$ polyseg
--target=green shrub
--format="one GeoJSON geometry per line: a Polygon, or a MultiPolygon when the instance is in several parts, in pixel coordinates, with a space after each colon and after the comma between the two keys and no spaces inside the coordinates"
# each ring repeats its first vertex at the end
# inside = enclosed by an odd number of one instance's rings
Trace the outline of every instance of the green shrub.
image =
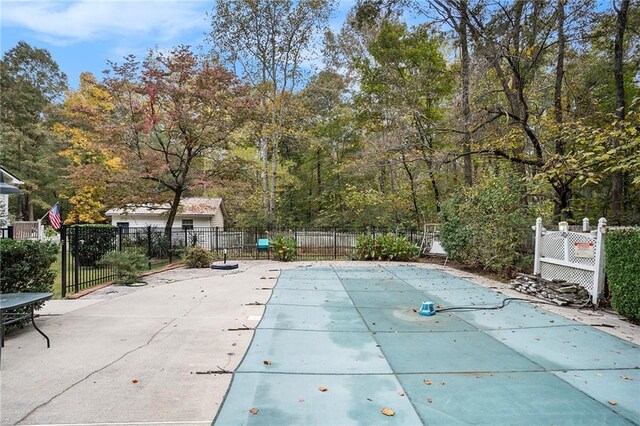
{"type": "MultiPolygon", "coordinates": [[[[0,239],[0,293],[29,292],[52,292],[53,282],[56,276],[56,272],[51,270],[51,266],[56,260],[58,253],[58,247],[56,243],[25,240],[20,241],[9,239],[0,239]]],[[[10,311],[14,313],[25,313],[30,308],[23,308],[10,311]]],[[[30,321],[26,319],[13,325],[19,326],[30,321]]],[[[40,309],[45,302],[36,305],[34,309],[40,309]]]]}
{"type": "Polygon", "coordinates": [[[355,260],[378,260],[379,252],[379,248],[376,239],[368,235],[362,235],[357,237],[353,255],[352,258],[355,260]]]}
{"type": "Polygon", "coordinates": [[[523,192],[518,175],[507,168],[496,173],[485,173],[486,177],[475,186],[467,188],[443,203],[440,216],[441,225],[440,240],[449,257],[454,260],[476,267],[480,267],[494,271],[504,276],[510,276],[523,262],[523,254],[520,249],[530,226],[533,222],[533,217],[523,196],[523,192]]]}
{"type": "Polygon", "coordinates": [[[606,272],[612,306],[622,315],[629,318],[640,320],[640,228],[630,229],[610,230],[606,236],[605,243],[606,263],[606,272]]]}
{"type": "Polygon", "coordinates": [[[400,236],[390,233],[378,236],[375,239],[365,235],[357,238],[354,254],[353,258],[357,260],[385,260],[406,261],[413,260],[419,256],[420,252],[420,248],[416,245],[410,242],[406,237],[400,236]]]}
{"type": "Polygon", "coordinates": [[[184,256],[185,264],[187,268],[205,268],[209,267],[214,257],[212,253],[205,249],[196,245],[195,247],[190,247],[185,250],[184,256]]]}
{"type": "Polygon", "coordinates": [[[148,259],[144,254],[133,251],[115,251],[104,254],[102,257],[96,264],[97,266],[113,268],[116,272],[117,277],[114,283],[119,284],[131,284],[136,282],[139,277],[141,272],[147,268],[148,264],[148,259]]]}
{"type": "Polygon", "coordinates": [[[114,251],[117,247],[118,228],[110,225],[92,224],[88,225],[74,225],[68,228],[67,232],[70,237],[70,241],[72,253],[76,254],[80,266],[96,266],[97,263],[107,252],[114,251]]]}
{"type": "Polygon", "coordinates": [[[56,273],[50,269],[58,254],[58,247],[55,243],[26,240],[19,241],[8,239],[0,239],[0,288],[2,293],[21,292],[51,292],[56,273]]]}
{"type": "Polygon", "coordinates": [[[290,236],[282,235],[275,235],[269,242],[270,247],[273,251],[274,259],[281,261],[291,261],[295,259],[297,252],[297,243],[295,238],[290,236]]]}

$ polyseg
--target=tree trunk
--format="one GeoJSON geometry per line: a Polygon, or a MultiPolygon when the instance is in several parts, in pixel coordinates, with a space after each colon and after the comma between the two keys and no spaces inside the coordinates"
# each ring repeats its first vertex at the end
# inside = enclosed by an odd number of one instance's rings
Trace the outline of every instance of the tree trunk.
{"type": "Polygon", "coordinates": [[[412,201],[414,209],[416,224],[418,226],[421,222],[421,217],[417,202],[417,196],[415,186],[415,180],[411,171],[406,161],[404,152],[402,152],[401,156],[404,168],[408,176],[410,182],[412,201]]]}
{"type": "Polygon", "coordinates": [[[464,170],[465,182],[469,186],[473,186],[473,176],[472,161],[470,151],[470,142],[469,123],[471,118],[470,101],[469,64],[470,60],[469,53],[467,26],[466,22],[468,21],[467,12],[467,1],[463,0],[460,6],[461,18],[458,26],[458,30],[460,39],[461,53],[461,68],[462,90],[462,105],[464,126],[463,149],[464,170]]]}
{"type": "MultiPolygon", "coordinates": [[[[616,34],[614,48],[614,72],[616,91],[616,108],[615,115],[618,120],[624,120],[626,115],[626,109],[624,83],[624,72],[623,68],[624,58],[624,36],[627,24],[628,11],[630,0],[622,0],[619,10],[616,8],[617,19],[616,24],[616,34]]],[[[611,202],[612,218],[612,224],[620,224],[622,209],[623,187],[623,176],[621,172],[615,171],[612,177],[612,198],[611,202]]],[[[614,137],[613,142],[613,148],[618,147],[618,142],[614,137]]]]}
{"type": "Polygon", "coordinates": [[[266,139],[262,136],[260,139],[260,144],[261,170],[262,189],[263,201],[264,212],[268,217],[269,209],[269,190],[268,167],[268,148],[266,139]]]}
{"type": "MultiPolygon", "coordinates": [[[[565,14],[565,8],[566,0],[557,0],[557,22],[558,44],[558,51],[556,65],[556,70],[554,94],[554,117],[559,133],[555,142],[555,153],[562,157],[565,153],[564,143],[562,134],[563,118],[562,95],[562,89],[564,74],[564,62],[566,39],[564,32],[565,14]]],[[[572,218],[572,213],[570,208],[572,192],[570,188],[570,184],[565,177],[560,176],[552,180],[552,185],[556,193],[556,198],[554,202],[554,219],[558,221],[572,218]]]]}
{"type": "Polygon", "coordinates": [[[170,204],[170,208],[169,213],[165,227],[165,235],[170,235],[172,230],[173,226],[177,213],[181,199],[183,191],[184,190],[180,189],[174,192],[174,197],[170,204]]]}
{"type": "Polygon", "coordinates": [[[275,223],[276,199],[277,189],[277,172],[278,150],[278,139],[277,135],[273,139],[272,145],[271,172],[271,187],[269,201],[269,224],[272,225],[275,223]]]}
{"type": "MultiPolygon", "coordinates": [[[[555,85],[554,99],[555,117],[556,122],[558,125],[558,130],[561,131],[563,121],[562,100],[562,85],[564,73],[565,38],[564,31],[564,25],[565,13],[564,8],[566,0],[558,0],[557,20],[558,42],[558,50],[555,85]]],[[[564,155],[564,145],[561,134],[556,140],[555,149],[556,154],[564,155]]]]}

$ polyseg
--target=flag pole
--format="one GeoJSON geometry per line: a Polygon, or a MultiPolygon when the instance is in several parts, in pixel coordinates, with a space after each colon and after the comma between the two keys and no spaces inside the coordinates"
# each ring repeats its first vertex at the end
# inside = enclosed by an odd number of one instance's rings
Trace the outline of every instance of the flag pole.
{"type": "Polygon", "coordinates": [[[40,218],[40,221],[44,219],[47,215],[48,217],[49,211],[59,203],[57,202],[40,218]]]}

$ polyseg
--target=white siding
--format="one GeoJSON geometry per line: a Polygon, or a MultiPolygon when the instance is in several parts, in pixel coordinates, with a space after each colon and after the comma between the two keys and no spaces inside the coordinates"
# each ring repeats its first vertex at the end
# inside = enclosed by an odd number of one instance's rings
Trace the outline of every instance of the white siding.
{"type": "MultiPolygon", "coordinates": [[[[125,222],[129,223],[129,227],[145,227],[149,226],[163,228],[166,223],[166,217],[155,215],[113,215],[111,218],[111,224],[115,225],[119,222],[125,222]]],[[[175,220],[173,226],[175,228],[182,228],[182,219],[192,219],[194,228],[203,227],[213,227],[217,226],[222,228],[224,224],[223,217],[216,215],[214,217],[190,216],[186,215],[182,216],[179,215],[175,220]]]]}
{"type": "Polygon", "coordinates": [[[9,202],[7,194],[0,194],[0,225],[4,227],[9,225],[9,215],[8,206],[9,202]]]}
{"type": "Polygon", "coordinates": [[[218,214],[214,215],[211,219],[211,225],[209,226],[215,227],[224,228],[224,220],[223,216],[220,211],[220,214],[218,214]]]}
{"type": "Polygon", "coordinates": [[[166,220],[164,217],[156,216],[132,215],[115,215],[111,217],[111,221],[112,225],[115,225],[119,222],[124,222],[129,223],[129,227],[144,227],[149,226],[162,228],[166,225],[166,220]]]}

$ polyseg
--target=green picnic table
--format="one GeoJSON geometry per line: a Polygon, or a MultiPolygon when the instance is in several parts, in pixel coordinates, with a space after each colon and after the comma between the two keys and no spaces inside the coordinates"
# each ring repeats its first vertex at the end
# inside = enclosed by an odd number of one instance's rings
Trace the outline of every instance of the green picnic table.
{"type": "Polygon", "coordinates": [[[50,346],[50,341],[47,335],[41,330],[37,326],[34,320],[34,308],[38,303],[43,302],[52,298],[53,293],[49,292],[43,292],[41,293],[10,293],[0,294],[1,342],[1,347],[4,347],[4,342],[5,326],[15,323],[27,318],[31,317],[31,322],[36,330],[46,339],[48,349],[50,346]],[[29,308],[27,312],[10,312],[23,307],[29,308]]]}

